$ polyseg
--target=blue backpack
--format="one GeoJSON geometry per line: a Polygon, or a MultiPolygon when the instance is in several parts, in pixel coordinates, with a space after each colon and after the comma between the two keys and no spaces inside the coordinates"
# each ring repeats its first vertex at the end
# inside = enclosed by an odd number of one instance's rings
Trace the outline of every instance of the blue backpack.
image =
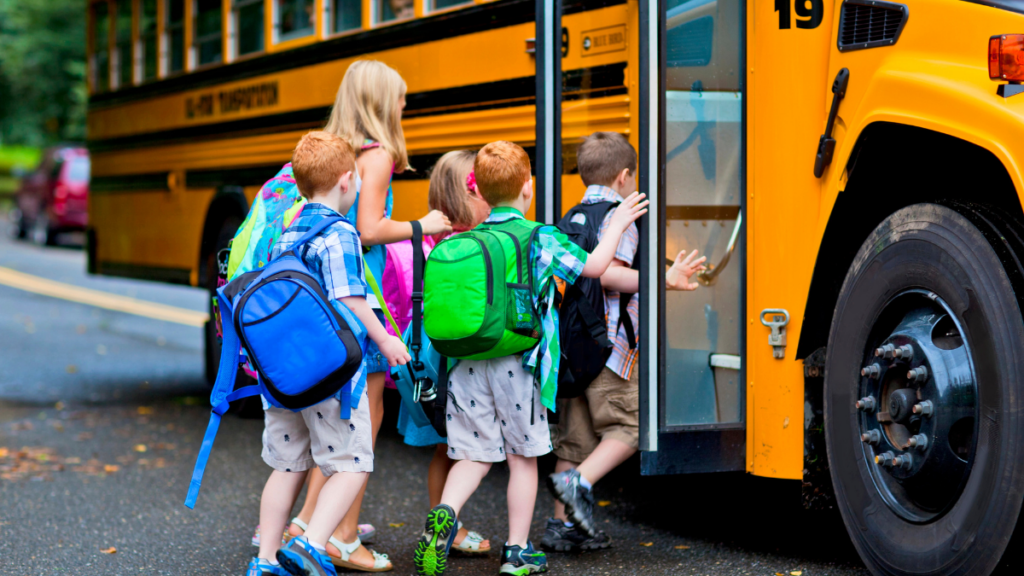
{"type": "Polygon", "coordinates": [[[287,251],[262,268],[241,275],[217,291],[218,304],[223,316],[223,343],[218,374],[211,395],[212,414],[196,463],[185,504],[189,509],[194,507],[210,452],[223,414],[228,410],[230,401],[261,394],[272,406],[297,411],[315,405],[341,392],[341,419],[350,419],[352,381],[362,365],[367,330],[355,315],[339,302],[337,307],[328,300],[316,276],[310,272],[298,254],[300,247],[332,224],[344,219],[340,217],[328,217],[318,222],[287,251]],[[259,375],[258,383],[234,390],[241,346],[246,349],[249,359],[259,375]]]}

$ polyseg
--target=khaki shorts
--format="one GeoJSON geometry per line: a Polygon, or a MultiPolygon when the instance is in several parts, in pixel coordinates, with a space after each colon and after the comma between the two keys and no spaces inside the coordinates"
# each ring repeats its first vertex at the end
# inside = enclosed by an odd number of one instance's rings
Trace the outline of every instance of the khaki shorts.
{"type": "Polygon", "coordinates": [[[552,447],[545,409],[541,403],[540,394],[533,382],[533,376],[522,367],[520,355],[474,361],[461,360],[449,376],[449,396],[446,409],[448,454],[451,459],[484,462],[500,462],[506,460],[506,454],[535,457],[549,453],[552,447]]]}
{"type": "Polygon", "coordinates": [[[317,465],[326,477],[338,472],[373,472],[372,432],[368,398],[364,392],[357,408],[351,409],[351,418],[346,420],[340,418],[341,403],[337,398],[332,398],[298,412],[272,407],[265,410],[262,457],[267,464],[276,470],[284,472],[303,472],[317,465]]]}
{"type": "Polygon", "coordinates": [[[560,459],[575,463],[583,462],[596,448],[602,439],[613,438],[637,449],[639,443],[639,395],[638,370],[633,370],[630,380],[623,379],[606,366],[600,374],[589,386],[583,396],[558,400],[559,424],[552,426],[552,436],[555,455],[560,459]]]}

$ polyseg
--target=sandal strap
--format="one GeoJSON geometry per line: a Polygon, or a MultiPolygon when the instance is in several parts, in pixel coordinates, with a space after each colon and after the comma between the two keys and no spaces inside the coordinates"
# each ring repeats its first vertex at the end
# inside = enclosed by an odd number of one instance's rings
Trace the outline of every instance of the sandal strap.
{"type": "Polygon", "coordinates": [[[294,517],[291,521],[291,523],[297,525],[304,532],[308,530],[308,525],[298,517],[294,517]]]}
{"type": "Polygon", "coordinates": [[[341,554],[341,559],[348,562],[350,555],[363,545],[358,536],[353,543],[344,543],[332,536],[329,539],[329,543],[335,546],[341,554]]]}
{"type": "Polygon", "coordinates": [[[373,556],[374,560],[374,568],[383,568],[391,564],[391,563],[387,554],[380,553],[374,550],[370,550],[373,556]]]}

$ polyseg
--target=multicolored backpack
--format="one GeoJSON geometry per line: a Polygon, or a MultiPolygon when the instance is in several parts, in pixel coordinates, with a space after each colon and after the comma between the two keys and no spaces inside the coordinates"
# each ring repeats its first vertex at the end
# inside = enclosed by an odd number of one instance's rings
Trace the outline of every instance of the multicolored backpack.
{"type": "Polygon", "coordinates": [[[292,222],[300,212],[306,201],[300,194],[293,176],[291,163],[287,163],[278,173],[261,187],[248,214],[233,240],[228,261],[227,278],[229,282],[241,274],[263,267],[268,263],[273,246],[282,233],[292,222]]]}

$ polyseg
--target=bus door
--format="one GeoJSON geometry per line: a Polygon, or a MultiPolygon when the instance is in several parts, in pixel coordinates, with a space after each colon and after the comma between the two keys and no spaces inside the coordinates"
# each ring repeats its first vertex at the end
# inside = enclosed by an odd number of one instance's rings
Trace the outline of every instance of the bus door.
{"type": "Polygon", "coordinates": [[[744,164],[744,4],[743,0],[640,0],[640,102],[640,189],[652,192],[652,209],[642,228],[641,252],[645,266],[641,286],[641,460],[643,474],[661,474],[745,470],[745,348],[744,164]],[[695,291],[665,291],[665,270],[678,253],[696,250],[707,257],[707,271],[692,279],[702,285],[695,291]]]}

